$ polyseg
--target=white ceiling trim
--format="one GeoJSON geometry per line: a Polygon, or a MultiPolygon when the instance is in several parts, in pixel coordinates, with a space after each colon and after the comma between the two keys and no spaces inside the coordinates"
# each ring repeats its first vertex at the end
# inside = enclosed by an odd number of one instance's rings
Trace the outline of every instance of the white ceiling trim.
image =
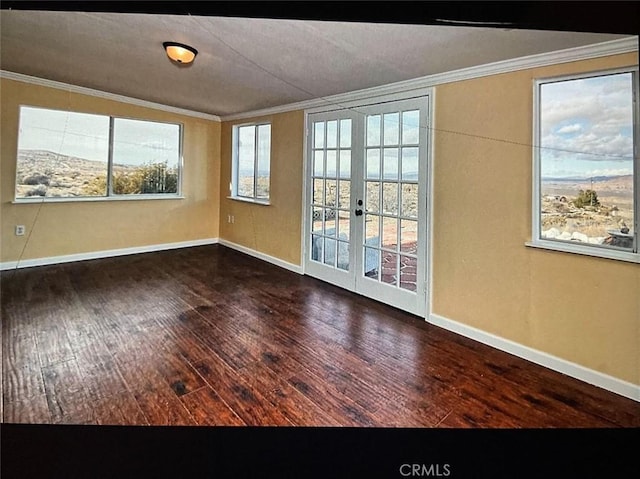
{"type": "Polygon", "coordinates": [[[511,59],[418,78],[385,85],[263,109],[222,116],[215,115],[171,106],[84,87],[8,71],[0,69],[0,78],[4,78],[101,98],[168,112],[214,121],[231,121],[258,117],[299,110],[311,110],[320,111],[348,107],[348,102],[358,102],[380,96],[409,92],[448,83],[549,65],[589,59],[610,55],[627,53],[638,51],[638,36],[602,43],[511,59]]]}
{"type": "Polygon", "coordinates": [[[418,78],[366,89],[293,103],[275,107],[235,114],[222,116],[221,121],[231,121],[258,117],[299,110],[324,111],[339,108],[348,108],[350,102],[356,102],[380,96],[409,92],[448,83],[539,67],[638,51],[638,37],[631,37],[597,44],[561,50],[506,60],[418,78]]]}
{"type": "Polygon", "coordinates": [[[4,70],[0,70],[0,78],[4,78],[17,81],[58,89],[66,91],[120,102],[162,111],[193,117],[220,122],[221,118],[219,116],[180,108],[116,94],[84,87],[17,73],[4,70]]]}

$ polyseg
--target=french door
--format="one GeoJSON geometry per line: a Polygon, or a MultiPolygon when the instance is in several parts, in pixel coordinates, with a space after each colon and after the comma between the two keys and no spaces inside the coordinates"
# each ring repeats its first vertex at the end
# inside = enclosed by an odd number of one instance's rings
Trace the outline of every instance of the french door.
{"type": "Polygon", "coordinates": [[[428,95],[418,98],[374,104],[334,111],[309,114],[307,144],[307,191],[305,221],[305,273],[355,292],[422,316],[426,310],[427,213],[428,109],[428,95]]]}

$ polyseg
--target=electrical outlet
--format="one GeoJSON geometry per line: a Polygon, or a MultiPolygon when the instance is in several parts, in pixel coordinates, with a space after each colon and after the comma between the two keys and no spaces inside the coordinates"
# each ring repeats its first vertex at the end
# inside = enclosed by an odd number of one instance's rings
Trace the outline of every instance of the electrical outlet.
{"type": "Polygon", "coordinates": [[[234,215],[231,215],[231,223],[233,224],[235,223],[235,219],[234,215]]]}
{"type": "Polygon", "coordinates": [[[24,225],[16,225],[15,228],[15,234],[16,236],[20,236],[25,235],[25,232],[26,230],[24,225]]]}

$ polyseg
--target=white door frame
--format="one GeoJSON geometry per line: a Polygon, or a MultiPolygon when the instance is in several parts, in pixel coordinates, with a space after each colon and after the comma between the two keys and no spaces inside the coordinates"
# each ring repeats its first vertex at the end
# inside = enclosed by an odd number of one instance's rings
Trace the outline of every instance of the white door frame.
{"type": "Polygon", "coordinates": [[[357,109],[358,107],[371,106],[381,103],[412,99],[422,97],[428,97],[426,140],[427,144],[425,149],[426,163],[425,171],[426,181],[421,185],[424,189],[426,196],[426,217],[423,218],[424,224],[419,224],[419,228],[423,228],[426,245],[424,249],[424,273],[417,288],[424,288],[424,312],[418,315],[427,319],[432,310],[432,291],[433,269],[432,263],[433,239],[433,187],[434,179],[433,175],[434,139],[433,131],[435,102],[435,89],[430,87],[368,98],[363,100],[343,101],[322,106],[306,109],[304,113],[302,200],[303,226],[301,233],[301,266],[303,274],[307,274],[306,267],[306,258],[309,253],[308,248],[310,233],[310,210],[307,203],[309,191],[308,177],[309,173],[309,115],[317,113],[327,113],[332,111],[348,109],[357,109]]]}

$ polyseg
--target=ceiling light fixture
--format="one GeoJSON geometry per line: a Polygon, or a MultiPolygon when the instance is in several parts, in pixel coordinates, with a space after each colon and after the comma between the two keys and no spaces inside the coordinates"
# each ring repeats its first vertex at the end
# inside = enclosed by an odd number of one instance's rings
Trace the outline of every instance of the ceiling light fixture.
{"type": "Polygon", "coordinates": [[[163,45],[168,56],[171,60],[183,65],[191,63],[195,58],[198,52],[195,48],[184,44],[173,42],[164,42],[163,45]]]}

